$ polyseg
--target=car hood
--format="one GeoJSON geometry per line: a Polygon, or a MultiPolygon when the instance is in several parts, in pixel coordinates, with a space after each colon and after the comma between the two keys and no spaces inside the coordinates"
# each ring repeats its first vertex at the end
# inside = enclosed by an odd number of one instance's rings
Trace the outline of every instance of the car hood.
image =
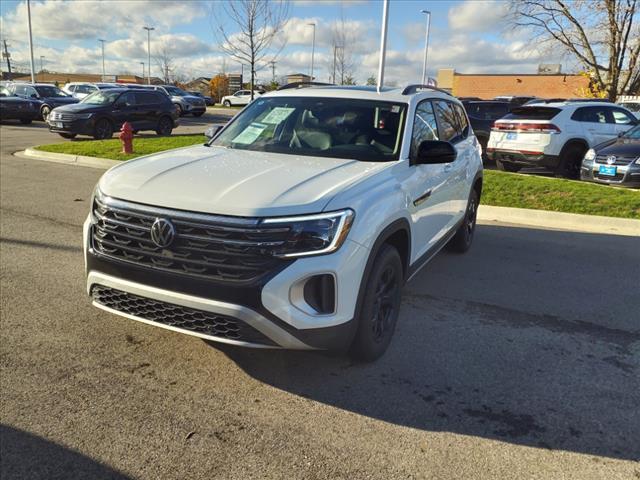
{"type": "Polygon", "coordinates": [[[640,157],[640,141],[622,137],[612,142],[603,144],[596,148],[597,155],[614,155],[622,157],[640,157]]]}
{"type": "Polygon", "coordinates": [[[195,212],[239,216],[271,216],[300,214],[321,212],[332,198],[348,185],[366,178],[385,168],[390,163],[377,163],[352,160],[290,155],[229,149],[218,147],[197,146],[179,149],[145,157],[114,167],[103,176],[99,184],[100,191],[109,196],[140,203],[195,212]]]}

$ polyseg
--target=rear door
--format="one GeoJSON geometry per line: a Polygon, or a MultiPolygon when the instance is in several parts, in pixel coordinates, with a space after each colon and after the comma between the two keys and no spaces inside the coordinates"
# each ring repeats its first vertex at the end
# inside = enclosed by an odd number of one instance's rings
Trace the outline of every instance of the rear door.
{"type": "Polygon", "coordinates": [[[159,117],[160,103],[160,94],[153,92],[139,91],[139,90],[134,93],[136,101],[136,107],[137,111],[136,116],[138,120],[138,130],[155,129],[157,125],[157,121],[159,117]]]}
{"type": "Polygon", "coordinates": [[[127,122],[131,123],[133,130],[140,130],[140,125],[144,123],[143,118],[137,108],[135,96],[133,91],[125,92],[116,100],[112,113],[114,120],[114,129],[120,129],[123,123],[127,122]]]}
{"type": "Polygon", "coordinates": [[[637,121],[632,114],[624,109],[615,107],[610,107],[614,124],[616,135],[618,135],[625,132],[635,125],[637,121]]]}

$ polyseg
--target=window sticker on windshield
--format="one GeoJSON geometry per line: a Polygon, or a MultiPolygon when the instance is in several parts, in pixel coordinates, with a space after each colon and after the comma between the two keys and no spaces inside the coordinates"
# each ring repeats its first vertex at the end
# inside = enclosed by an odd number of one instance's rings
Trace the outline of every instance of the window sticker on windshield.
{"type": "Polygon", "coordinates": [[[391,109],[391,113],[395,113],[393,114],[399,113],[400,109],[400,106],[396,105],[393,105],[391,109]]]}
{"type": "Polygon", "coordinates": [[[268,115],[261,120],[263,122],[269,124],[278,124],[285,120],[295,109],[295,107],[274,107],[268,115]]]}
{"type": "Polygon", "coordinates": [[[252,123],[247,127],[238,135],[231,142],[235,143],[248,145],[253,143],[262,133],[267,127],[267,125],[259,123],[252,123]]]}

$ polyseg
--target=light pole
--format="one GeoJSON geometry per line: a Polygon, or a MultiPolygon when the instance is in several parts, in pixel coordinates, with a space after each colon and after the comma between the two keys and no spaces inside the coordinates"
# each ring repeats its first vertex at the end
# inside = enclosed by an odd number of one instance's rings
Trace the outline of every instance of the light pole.
{"type": "Polygon", "coordinates": [[[45,56],[42,56],[41,54],[40,59],[40,68],[41,66],[40,70],[41,74],[43,71],[43,65],[45,56]]]}
{"type": "Polygon", "coordinates": [[[28,27],[29,39],[30,58],[31,76],[32,83],[35,83],[35,71],[33,51],[32,33],[31,20],[30,4],[30,0],[27,0],[28,27]]]}
{"type": "Polygon", "coordinates": [[[311,65],[311,69],[310,73],[311,81],[313,81],[314,67],[314,61],[315,43],[315,39],[316,25],[317,24],[313,23],[306,24],[313,27],[312,46],[311,65]]]}
{"type": "Polygon", "coordinates": [[[145,26],[143,27],[146,31],[147,29],[148,37],[148,83],[150,86],[151,82],[151,71],[150,64],[151,66],[150,57],[150,32],[156,29],[153,27],[145,26]]]}
{"type": "Polygon", "coordinates": [[[102,52],[102,80],[104,83],[106,75],[105,70],[105,62],[104,45],[106,40],[102,39],[98,39],[98,40],[101,44],[102,52]]]}
{"type": "Polygon", "coordinates": [[[421,14],[422,13],[427,15],[426,30],[425,37],[424,60],[423,64],[422,81],[422,85],[426,85],[427,65],[427,60],[429,40],[430,22],[431,16],[431,12],[426,10],[421,10],[421,14]]]}
{"type": "Polygon", "coordinates": [[[141,77],[143,82],[144,82],[145,70],[145,64],[144,62],[140,62],[140,63],[142,67],[142,77],[141,77]]]}

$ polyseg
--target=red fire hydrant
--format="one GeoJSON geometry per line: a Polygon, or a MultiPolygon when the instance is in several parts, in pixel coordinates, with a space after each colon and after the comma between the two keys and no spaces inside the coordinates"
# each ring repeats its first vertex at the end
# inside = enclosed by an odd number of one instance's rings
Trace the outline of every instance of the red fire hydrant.
{"type": "Polygon", "coordinates": [[[133,130],[131,125],[129,122],[125,122],[122,126],[120,131],[119,138],[123,146],[122,153],[126,153],[128,154],[133,153],[133,130]]]}

